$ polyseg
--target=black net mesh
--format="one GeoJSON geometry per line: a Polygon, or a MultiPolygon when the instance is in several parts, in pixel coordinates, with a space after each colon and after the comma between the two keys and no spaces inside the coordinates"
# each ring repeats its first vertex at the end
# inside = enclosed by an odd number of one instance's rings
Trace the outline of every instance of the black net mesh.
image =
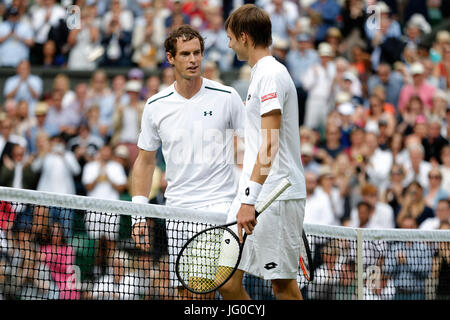
{"type": "MultiPolygon", "coordinates": [[[[217,292],[207,295],[192,296],[184,290],[178,290],[180,284],[176,278],[175,269],[176,256],[187,239],[195,233],[212,225],[208,224],[151,218],[147,218],[150,234],[150,250],[144,251],[137,249],[131,237],[132,224],[130,216],[115,214],[1,201],[0,206],[0,299],[23,300],[34,299],[118,299],[122,300],[153,299],[222,299],[217,292]]],[[[297,280],[304,299],[351,300],[360,298],[372,300],[413,299],[450,299],[450,241],[362,241],[362,254],[358,260],[356,240],[338,239],[327,235],[319,236],[308,234],[308,239],[312,250],[314,281],[307,282],[299,268],[297,280]],[[358,277],[358,261],[362,261],[362,282],[358,277]],[[358,280],[363,286],[358,291],[358,280]]],[[[274,300],[270,282],[250,275],[244,275],[244,286],[252,299],[274,300]]]]}

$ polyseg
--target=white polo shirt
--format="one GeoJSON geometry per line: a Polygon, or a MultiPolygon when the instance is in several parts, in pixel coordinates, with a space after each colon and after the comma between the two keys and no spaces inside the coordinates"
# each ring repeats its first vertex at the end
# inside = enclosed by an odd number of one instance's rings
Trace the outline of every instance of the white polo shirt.
{"type": "Polygon", "coordinates": [[[210,80],[202,78],[202,87],[192,98],[187,99],[177,93],[174,87],[175,83],[148,99],[143,114],[140,134],[138,141],[138,148],[149,151],[156,151],[161,145],[163,155],[166,162],[166,179],[168,184],[165,194],[167,205],[191,208],[195,208],[223,201],[232,201],[236,193],[235,185],[233,139],[234,134],[243,135],[244,113],[242,100],[236,91],[232,88],[210,80]]]}
{"type": "Polygon", "coordinates": [[[260,201],[277,186],[283,177],[287,177],[292,185],[277,200],[282,200],[306,198],[304,171],[301,160],[299,130],[298,121],[299,115],[296,88],[286,68],[272,56],[266,56],[258,61],[252,68],[251,77],[245,108],[245,150],[242,174],[239,185],[239,195],[242,195],[249,182],[257,157],[258,152],[262,142],[262,134],[268,134],[261,131],[261,116],[278,108],[282,114],[282,120],[279,135],[279,148],[268,176],[261,190],[258,201],[260,201]]]}

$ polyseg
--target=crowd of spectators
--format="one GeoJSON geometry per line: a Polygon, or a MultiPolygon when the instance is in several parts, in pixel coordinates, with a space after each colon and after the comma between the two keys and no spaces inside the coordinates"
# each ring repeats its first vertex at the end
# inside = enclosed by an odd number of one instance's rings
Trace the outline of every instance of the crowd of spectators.
{"type": "MultiPolygon", "coordinates": [[[[287,67],[297,88],[302,161],[304,165],[307,191],[305,223],[371,228],[400,228],[412,219],[415,229],[446,229],[450,220],[449,196],[450,192],[450,16],[448,0],[381,1],[367,0],[260,0],[255,3],[266,9],[271,16],[273,35],[272,54],[287,67]]],[[[0,185],[4,186],[110,199],[130,200],[130,172],[137,154],[136,145],[142,112],[147,99],[175,81],[173,69],[167,64],[163,44],[166,34],[186,22],[197,28],[205,38],[203,73],[205,77],[223,82],[222,73],[239,71],[239,77],[230,83],[245,101],[251,67],[238,61],[230,48],[223,23],[231,9],[247,1],[187,0],[80,0],[58,2],[54,0],[4,0],[0,5],[0,67],[15,68],[16,74],[5,80],[0,117],[0,185]],[[44,91],[43,79],[30,71],[34,68],[60,68],[48,92],[44,91]],[[92,70],[90,81],[74,85],[69,70],[92,70]],[[75,28],[67,21],[67,9],[73,10],[79,13],[79,26],[75,28]],[[125,71],[110,78],[105,70],[111,67],[122,67],[125,71]]],[[[1,246],[6,245],[9,231],[16,230],[19,252],[17,259],[25,259],[29,239],[44,242],[39,252],[35,250],[36,266],[22,265],[23,272],[38,271],[52,278],[51,250],[61,250],[52,254],[65,255],[74,250],[68,242],[83,229],[87,241],[98,241],[99,266],[110,266],[112,275],[104,268],[96,273],[113,283],[119,278],[129,279],[119,266],[114,265],[115,257],[126,254],[118,249],[117,240],[125,238],[121,226],[131,223],[123,217],[86,214],[80,226],[75,210],[23,210],[14,217],[14,224],[0,223],[1,246]],[[51,234],[48,239],[37,239],[36,234],[51,234]],[[49,225],[47,230],[37,230],[40,225],[49,225]]],[[[160,152],[151,197],[153,203],[164,204],[164,160],[160,152]]],[[[79,298],[79,293],[59,287],[65,298],[79,298]]],[[[110,290],[103,284],[95,284],[97,293],[110,290]]],[[[35,283],[35,289],[48,288],[49,283],[35,283]]],[[[149,294],[133,291],[132,297],[149,294]]]]}

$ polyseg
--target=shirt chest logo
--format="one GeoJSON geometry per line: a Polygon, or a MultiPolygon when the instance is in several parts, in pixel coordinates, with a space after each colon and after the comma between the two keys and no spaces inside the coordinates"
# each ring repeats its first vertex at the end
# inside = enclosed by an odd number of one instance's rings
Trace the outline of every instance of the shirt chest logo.
{"type": "Polygon", "coordinates": [[[206,118],[208,116],[212,116],[213,115],[213,111],[209,110],[211,111],[203,111],[203,114],[206,118]]]}

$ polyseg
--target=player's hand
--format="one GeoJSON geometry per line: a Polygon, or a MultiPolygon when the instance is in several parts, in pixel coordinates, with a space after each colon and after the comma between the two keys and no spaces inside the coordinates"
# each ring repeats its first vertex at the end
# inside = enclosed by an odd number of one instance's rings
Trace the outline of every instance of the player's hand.
{"type": "Polygon", "coordinates": [[[255,226],[256,226],[257,222],[256,218],[255,217],[255,209],[254,205],[242,204],[237,214],[237,223],[238,233],[239,239],[242,244],[243,240],[242,228],[244,228],[245,232],[247,235],[251,235],[255,226]]]}
{"type": "Polygon", "coordinates": [[[133,225],[132,236],[132,238],[136,244],[137,247],[142,250],[147,251],[150,249],[150,242],[148,226],[146,222],[141,222],[133,225]]]}

